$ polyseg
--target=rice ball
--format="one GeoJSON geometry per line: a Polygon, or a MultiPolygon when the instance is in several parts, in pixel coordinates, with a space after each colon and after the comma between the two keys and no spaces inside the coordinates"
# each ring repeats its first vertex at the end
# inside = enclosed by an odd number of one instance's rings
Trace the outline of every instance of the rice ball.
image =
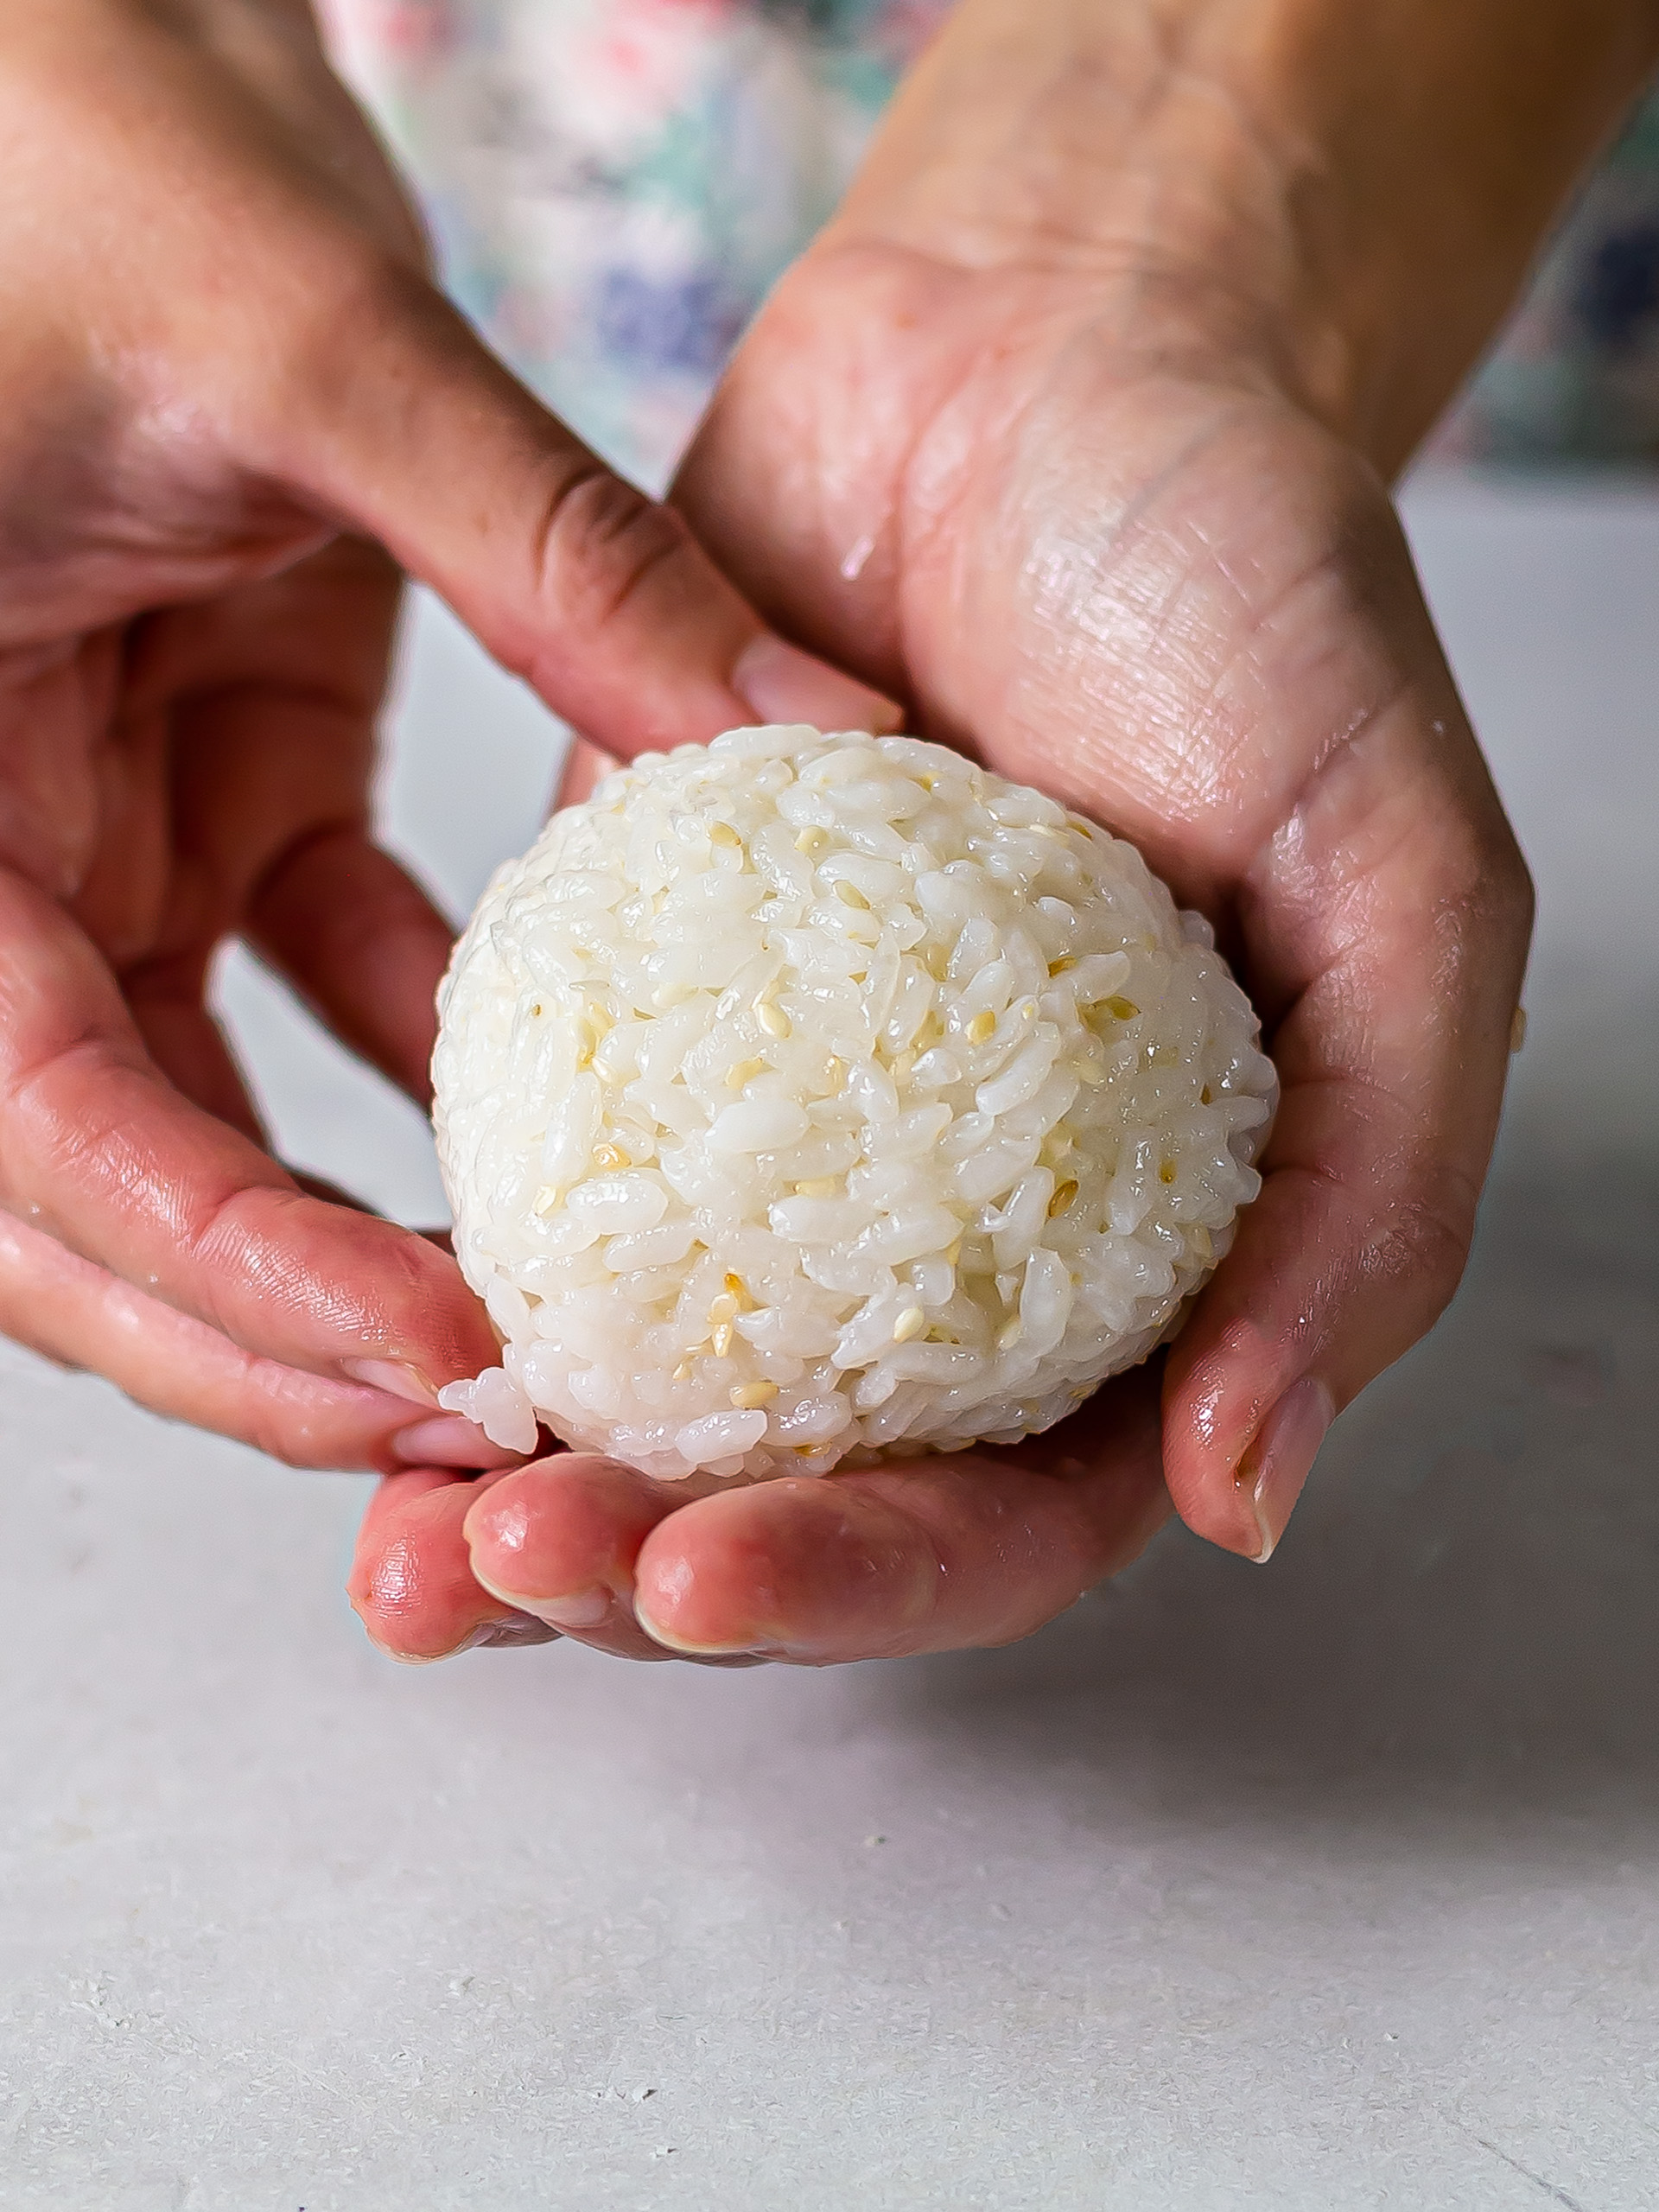
{"type": "Polygon", "coordinates": [[[456,950],[441,995],[435,1120],[460,1265],[503,1338],[502,1365],[440,1395],[506,1447],[533,1450],[538,1426],[662,1478],[759,1478],[1020,1437],[1046,1428],[1171,1333],[1260,1185],[1252,1163],[1271,1119],[1276,1082],[1253,1014],[1198,916],[1181,914],[1131,845],[937,744],[793,727],[749,728],[639,760],[553,818],[530,854],[498,871],[456,950]]]}

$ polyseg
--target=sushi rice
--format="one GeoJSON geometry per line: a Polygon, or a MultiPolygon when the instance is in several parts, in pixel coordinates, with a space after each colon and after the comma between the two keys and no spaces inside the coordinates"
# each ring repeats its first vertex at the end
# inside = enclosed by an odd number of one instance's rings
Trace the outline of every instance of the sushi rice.
{"type": "Polygon", "coordinates": [[[1252,1012],[1199,916],[1182,913],[1132,847],[1056,804],[932,743],[787,726],[747,729],[639,760],[553,819],[530,854],[498,871],[457,949],[441,994],[435,1117],[459,1262],[503,1339],[502,1365],[440,1394],[506,1447],[532,1451],[538,1427],[664,1479],[753,1479],[1019,1438],[1047,1427],[1173,1332],[1254,1195],[1277,1084],[1252,1012]]]}

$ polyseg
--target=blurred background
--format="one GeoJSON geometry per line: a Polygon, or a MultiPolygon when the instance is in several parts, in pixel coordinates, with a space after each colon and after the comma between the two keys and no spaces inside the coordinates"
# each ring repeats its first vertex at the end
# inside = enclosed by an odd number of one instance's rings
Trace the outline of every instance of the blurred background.
{"type": "Polygon", "coordinates": [[[899,78],[948,9],[950,0],[322,0],[339,60],[417,188],[451,292],[525,380],[609,460],[655,490],[665,483],[721,365],[771,284],[832,212],[899,78]]]}

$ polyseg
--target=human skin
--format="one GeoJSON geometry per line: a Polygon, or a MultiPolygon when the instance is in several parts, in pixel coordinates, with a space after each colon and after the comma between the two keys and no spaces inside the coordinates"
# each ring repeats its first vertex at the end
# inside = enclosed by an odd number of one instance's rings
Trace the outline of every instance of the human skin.
{"type": "Polygon", "coordinates": [[[226,936],[244,936],[354,1049],[424,1102],[435,988],[450,944],[447,924],[369,836],[367,782],[403,568],[435,584],[501,658],[592,734],[626,750],[772,714],[891,723],[887,704],[771,636],[672,516],[614,480],[490,357],[427,279],[422,238],[377,144],[327,63],[302,0],[0,0],[0,1329],[59,1360],[102,1371],[144,1403],[310,1465],[501,1465],[471,1424],[435,1414],[435,1388],[491,1360],[495,1340],[446,1251],[300,1183],[276,1162],[203,998],[211,955],[226,936]]]}
{"type": "Polygon", "coordinates": [[[1211,913],[1264,1015],[1285,1089],[1262,1195],[1164,1367],[1158,1418],[1146,1375],[1109,1386],[1077,1421],[1021,1448],[734,1491],[689,1504],[613,1463],[569,1454],[466,1488],[416,1476],[389,1484],[370,1516],[353,1589],[373,1634],[414,1656],[514,1630],[495,1603],[613,1650],[825,1661],[1004,1640],[1033,1627],[1134,1554],[1170,1496],[1194,1529],[1249,1558],[1277,1542],[1329,1418],[1434,1321],[1461,1275],[1499,1111],[1530,925],[1530,888],[1432,628],[1386,489],[1486,339],[1567,186],[1659,55],[1659,10],[1617,0],[1531,6],[1332,0],[965,0],[902,93],[842,211],[779,287],[728,373],[673,495],[729,573],[781,629],[906,702],[912,723],[1057,795],[1133,838],[1181,897],[1211,913]]]}

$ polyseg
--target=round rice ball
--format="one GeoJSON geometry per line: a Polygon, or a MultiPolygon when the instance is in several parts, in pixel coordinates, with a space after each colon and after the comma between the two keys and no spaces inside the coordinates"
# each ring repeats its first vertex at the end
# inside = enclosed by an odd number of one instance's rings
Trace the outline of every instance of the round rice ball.
{"type": "Polygon", "coordinates": [[[772,726],[644,757],[552,820],[531,852],[497,873],[457,949],[441,995],[435,1119],[460,1264],[504,1340],[503,1366],[440,1394],[508,1447],[533,1450],[538,1421],[572,1446],[610,1454],[659,1478],[760,1478],[1043,1431],[1171,1333],[1260,1185],[1251,1163],[1271,1119],[1276,1082],[1252,1012],[1198,916],[1180,914],[1132,846],[933,743],[772,726]]]}

